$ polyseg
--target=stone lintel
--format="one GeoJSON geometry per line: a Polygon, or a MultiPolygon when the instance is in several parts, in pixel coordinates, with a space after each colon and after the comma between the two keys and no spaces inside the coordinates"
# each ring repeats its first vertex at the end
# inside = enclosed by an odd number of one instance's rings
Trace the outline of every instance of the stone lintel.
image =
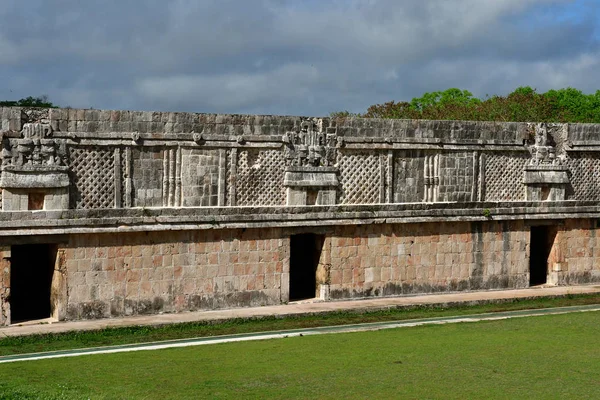
{"type": "Polygon", "coordinates": [[[314,171],[285,171],[284,186],[287,187],[337,187],[339,183],[337,176],[336,170],[330,171],[312,170],[314,171]]]}
{"type": "Polygon", "coordinates": [[[70,186],[70,181],[67,167],[62,167],[58,166],[53,168],[43,167],[45,168],[25,168],[21,169],[11,168],[7,168],[3,169],[2,176],[0,180],[0,187],[7,189],[34,189],[57,188],[66,188],[70,186]]]}
{"type": "Polygon", "coordinates": [[[564,185],[569,183],[570,181],[566,170],[525,170],[523,183],[527,185],[536,184],[553,184],[564,185]]]}

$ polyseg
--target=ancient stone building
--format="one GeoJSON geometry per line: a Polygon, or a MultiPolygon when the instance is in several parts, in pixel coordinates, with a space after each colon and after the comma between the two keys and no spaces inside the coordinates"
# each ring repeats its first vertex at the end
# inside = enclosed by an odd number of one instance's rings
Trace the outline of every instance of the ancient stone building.
{"type": "Polygon", "coordinates": [[[0,324],[51,317],[61,320],[285,303],[305,299],[340,299],[449,291],[528,287],[541,284],[569,285],[600,281],[600,205],[600,125],[344,119],[87,110],[0,108],[2,150],[0,232],[0,324]]]}

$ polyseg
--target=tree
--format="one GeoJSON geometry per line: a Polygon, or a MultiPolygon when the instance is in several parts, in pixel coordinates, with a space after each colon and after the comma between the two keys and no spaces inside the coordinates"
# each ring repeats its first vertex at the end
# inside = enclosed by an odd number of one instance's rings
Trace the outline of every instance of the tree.
{"type": "Polygon", "coordinates": [[[58,108],[58,106],[49,101],[48,95],[43,95],[38,97],[34,97],[30,96],[16,101],[0,101],[0,107],[27,107],[50,108],[58,108]]]}
{"type": "Polygon", "coordinates": [[[413,98],[410,103],[410,106],[417,111],[422,111],[429,107],[434,107],[452,105],[474,105],[478,104],[482,101],[473,97],[472,93],[467,90],[461,90],[457,88],[451,88],[444,91],[430,92],[425,93],[421,98],[413,98]]]}
{"type": "MultiPolygon", "coordinates": [[[[570,88],[549,91],[545,93],[538,93],[536,89],[523,85],[506,96],[487,96],[484,100],[473,97],[470,91],[453,88],[442,91],[424,93],[421,97],[414,98],[409,102],[401,101],[397,102],[393,101],[370,106],[364,114],[354,114],[366,118],[422,119],[437,120],[466,120],[516,122],[573,122],[600,123],[600,90],[593,94],[585,94],[578,89],[570,88]]],[[[343,113],[332,114],[343,118],[343,113]]]]}

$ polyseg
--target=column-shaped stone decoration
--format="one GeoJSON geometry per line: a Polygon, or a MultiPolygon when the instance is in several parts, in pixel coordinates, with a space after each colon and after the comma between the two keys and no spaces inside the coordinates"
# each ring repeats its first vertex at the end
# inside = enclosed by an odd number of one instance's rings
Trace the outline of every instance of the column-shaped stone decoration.
{"type": "Polygon", "coordinates": [[[548,125],[541,123],[534,126],[534,143],[529,149],[532,157],[525,168],[523,183],[525,187],[526,200],[531,201],[558,201],[565,200],[566,189],[570,181],[568,174],[568,169],[562,165],[561,159],[556,153],[555,142],[548,131],[548,125]]]}
{"type": "Polygon", "coordinates": [[[65,162],[66,158],[66,146],[64,142],[52,139],[52,129],[49,124],[38,122],[24,124],[20,137],[4,137],[2,141],[2,176],[0,180],[0,187],[2,191],[2,211],[37,210],[57,210],[69,208],[69,169],[65,162]]]}
{"type": "Polygon", "coordinates": [[[326,132],[322,131],[322,120],[306,120],[301,123],[300,130],[296,132],[288,132],[285,136],[287,165],[285,173],[284,185],[287,189],[287,205],[291,206],[314,205],[332,205],[337,203],[337,187],[339,183],[337,178],[338,168],[334,166],[337,150],[337,136],[334,128],[326,132]]]}
{"type": "Polygon", "coordinates": [[[424,202],[437,202],[439,198],[440,172],[440,157],[439,153],[434,155],[429,155],[425,156],[424,169],[424,202]]]}

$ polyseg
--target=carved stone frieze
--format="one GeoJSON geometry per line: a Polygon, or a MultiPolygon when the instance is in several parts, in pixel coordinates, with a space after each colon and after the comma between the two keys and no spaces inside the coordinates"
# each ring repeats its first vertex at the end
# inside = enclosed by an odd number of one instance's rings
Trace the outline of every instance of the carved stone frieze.
{"type": "Polygon", "coordinates": [[[14,167],[29,166],[62,166],[66,164],[66,145],[64,140],[56,140],[52,138],[52,129],[50,125],[46,123],[34,122],[36,123],[27,123],[23,125],[20,138],[3,138],[2,143],[2,167],[10,166],[14,167]]]}
{"type": "Polygon", "coordinates": [[[327,133],[322,130],[322,120],[306,120],[301,122],[299,131],[295,131],[287,132],[284,138],[286,145],[286,156],[289,166],[307,166],[316,167],[323,166],[325,167],[332,166],[335,162],[337,151],[337,135],[333,133],[327,133]]]}
{"type": "Polygon", "coordinates": [[[306,120],[301,122],[299,131],[287,132],[284,138],[286,145],[286,153],[287,166],[285,174],[284,185],[287,189],[287,205],[330,205],[336,203],[338,181],[337,176],[338,168],[334,166],[337,156],[338,136],[334,133],[323,132],[322,119],[306,120]]]}
{"type": "Polygon", "coordinates": [[[20,133],[20,137],[8,137],[8,135],[2,137],[2,175],[0,181],[0,188],[2,188],[2,210],[16,210],[39,209],[30,207],[43,207],[40,209],[68,209],[69,187],[70,183],[69,169],[66,163],[67,159],[66,144],[64,140],[52,138],[53,129],[49,123],[37,121],[25,123],[20,133]],[[33,198],[42,200],[38,201],[32,201],[33,198]]]}
{"type": "Polygon", "coordinates": [[[534,166],[539,165],[561,165],[565,157],[563,131],[564,125],[559,124],[536,123],[538,124],[531,124],[530,127],[533,138],[533,144],[528,148],[532,156],[528,164],[534,166]]]}
{"type": "Polygon", "coordinates": [[[563,125],[557,124],[551,124],[539,123],[533,126],[534,141],[529,150],[531,154],[531,158],[525,168],[523,182],[526,192],[526,200],[538,201],[543,200],[556,201],[565,200],[566,188],[570,182],[567,168],[562,163],[564,156],[564,149],[557,149],[557,142],[561,140],[560,131],[563,125]]]}

